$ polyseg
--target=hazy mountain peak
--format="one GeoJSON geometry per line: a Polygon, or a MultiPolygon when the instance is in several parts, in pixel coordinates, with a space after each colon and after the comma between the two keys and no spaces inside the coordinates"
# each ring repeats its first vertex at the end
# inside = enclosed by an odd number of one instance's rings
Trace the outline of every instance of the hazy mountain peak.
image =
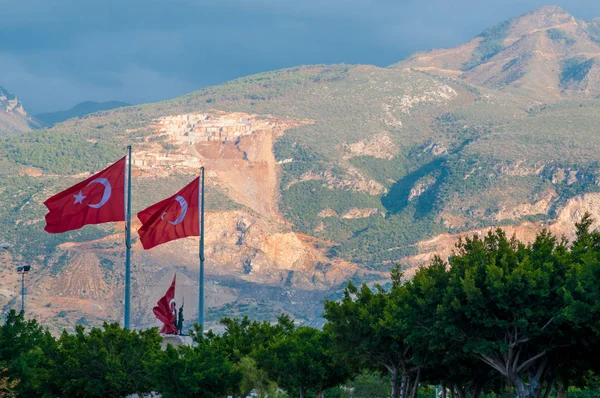
{"type": "Polygon", "coordinates": [[[538,100],[553,101],[565,96],[575,96],[594,97],[600,95],[600,18],[588,22],[580,21],[558,6],[547,6],[535,10],[527,14],[508,20],[489,28],[468,43],[453,49],[433,50],[427,53],[416,54],[395,66],[405,68],[413,68],[454,77],[475,85],[504,90],[524,88],[523,92],[538,100]]]}
{"type": "Polygon", "coordinates": [[[551,17],[555,17],[560,16],[573,18],[569,13],[560,6],[552,5],[543,6],[534,10],[531,12],[523,15],[522,17],[533,16],[531,17],[539,18],[540,16],[551,17]]]}
{"type": "Polygon", "coordinates": [[[17,113],[27,117],[27,114],[23,107],[21,103],[15,95],[9,92],[0,85],[0,109],[8,113],[17,113]]]}
{"type": "Polygon", "coordinates": [[[546,6],[537,9],[527,14],[521,16],[513,20],[508,33],[507,38],[517,39],[525,35],[534,33],[538,31],[554,28],[568,27],[576,24],[577,22],[575,18],[559,6],[546,6]]]}
{"type": "Polygon", "coordinates": [[[22,133],[37,127],[37,125],[26,112],[22,104],[16,96],[0,86],[0,136],[7,134],[22,133]]]}

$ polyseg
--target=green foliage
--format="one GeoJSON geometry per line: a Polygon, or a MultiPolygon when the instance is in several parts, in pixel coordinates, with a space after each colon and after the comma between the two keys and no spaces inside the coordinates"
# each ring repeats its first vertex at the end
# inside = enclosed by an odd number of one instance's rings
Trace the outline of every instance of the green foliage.
{"type": "Polygon", "coordinates": [[[25,320],[22,312],[17,314],[13,309],[6,316],[4,323],[0,327],[0,368],[6,368],[5,376],[9,378],[9,384],[13,384],[12,388],[18,396],[29,397],[45,397],[52,396],[54,390],[51,385],[53,381],[53,372],[56,355],[56,342],[50,333],[34,320],[25,320]]]}
{"type": "Polygon", "coordinates": [[[70,174],[88,171],[98,171],[115,161],[124,155],[124,148],[116,142],[111,140],[100,140],[93,142],[83,137],[71,134],[58,133],[54,131],[43,130],[26,133],[8,140],[5,145],[8,153],[8,157],[13,161],[21,164],[40,168],[46,172],[60,174],[70,174]]]}
{"type": "Polygon", "coordinates": [[[213,347],[228,356],[228,359],[237,364],[243,358],[267,345],[279,335],[286,334],[290,332],[294,327],[293,322],[287,315],[281,314],[276,325],[265,321],[261,322],[255,321],[251,321],[247,316],[241,319],[223,318],[220,323],[225,326],[225,331],[221,334],[216,334],[210,330],[205,336],[197,330],[192,335],[197,342],[203,341],[207,339],[213,347]]]}
{"type": "Polygon", "coordinates": [[[111,324],[105,323],[102,329],[98,328],[93,328],[86,334],[83,326],[78,325],[74,334],[68,334],[65,330],[58,340],[57,362],[61,364],[54,377],[54,381],[60,390],[63,397],[119,397],[134,393],[140,394],[151,391],[154,386],[154,380],[144,368],[144,362],[159,355],[160,351],[161,338],[156,329],[134,331],[122,328],[117,324],[111,324]]]}
{"type": "Polygon", "coordinates": [[[428,267],[419,268],[411,280],[406,280],[400,265],[393,267],[388,287],[348,284],[340,300],[324,302],[324,330],[297,325],[289,316],[281,315],[276,323],[253,321],[248,318],[222,319],[223,333],[205,332],[196,324],[192,335],[196,345],[161,348],[161,339],[156,329],[131,331],[110,323],[86,332],[80,325],[72,335],[64,331],[58,341],[34,320],[24,321],[22,314],[11,311],[0,328],[0,394],[33,397],[116,397],[154,391],[166,397],[245,395],[254,390],[259,396],[341,397],[402,397],[433,398],[434,386],[443,386],[460,397],[483,398],[543,398],[562,391],[579,398],[597,396],[600,366],[600,232],[590,230],[594,220],[587,213],[575,227],[575,240],[570,244],[543,231],[529,245],[508,237],[499,229],[460,240],[448,264],[437,256],[428,267]],[[380,372],[386,372],[390,381],[386,381],[380,372]]]}
{"type": "Polygon", "coordinates": [[[322,181],[308,181],[299,183],[293,185],[283,192],[283,201],[282,205],[284,213],[289,220],[293,222],[298,229],[304,232],[309,232],[316,228],[321,220],[318,214],[322,209],[331,209],[341,215],[354,208],[382,208],[380,201],[378,197],[354,191],[344,192],[329,189],[323,185],[322,181]]]}
{"type": "Polygon", "coordinates": [[[593,58],[586,60],[582,60],[576,57],[577,58],[571,58],[561,63],[561,68],[560,83],[562,87],[566,86],[570,83],[577,83],[583,81],[591,69],[594,64],[595,60],[593,58]]]}
{"type": "Polygon", "coordinates": [[[276,394],[277,388],[277,384],[274,382],[269,380],[266,371],[258,367],[256,360],[253,358],[248,356],[243,358],[235,365],[235,369],[241,373],[242,377],[239,388],[242,396],[249,396],[253,390],[257,389],[259,393],[258,397],[263,398],[276,394]]]}
{"type": "Polygon", "coordinates": [[[400,369],[404,369],[412,353],[409,346],[405,343],[404,338],[393,332],[390,323],[385,321],[385,312],[390,300],[390,294],[377,285],[373,291],[365,284],[359,289],[350,282],[344,293],[344,297],[340,302],[324,301],[324,317],[328,321],[324,329],[331,334],[337,351],[337,355],[356,372],[363,368],[374,369],[388,372],[394,392],[394,397],[400,387],[400,369]]]}
{"type": "Polygon", "coordinates": [[[258,361],[272,379],[276,380],[281,387],[288,391],[299,391],[301,398],[309,391],[319,395],[326,389],[338,385],[346,379],[346,366],[341,362],[336,361],[336,357],[331,349],[331,342],[329,333],[308,327],[301,326],[286,334],[278,336],[269,346],[262,349],[257,353],[258,361]]]}
{"type": "Polygon", "coordinates": [[[351,381],[350,385],[353,389],[351,397],[355,398],[386,398],[390,396],[391,390],[389,381],[378,372],[365,370],[359,374],[351,381]]]}
{"type": "Polygon", "coordinates": [[[205,398],[216,398],[229,394],[241,380],[241,373],[234,369],[233,364],[226,359],[220,352],[213,350],[206,342],[202,342],[195,347],[183,346],[175,348],[169,344],[166,350],[158,353],[148,365],[156,391],[166,398],[200,397],[205,398]]]}
{"type": "Polygon", "coordinates": [[[513,20],[508,20],[487,29],[478,36],[481,40],[477,48],[474,50],[470,60],[461,66],[463,70],[469,70],[483,63],[505,48],[504,41],[513,20]]]}

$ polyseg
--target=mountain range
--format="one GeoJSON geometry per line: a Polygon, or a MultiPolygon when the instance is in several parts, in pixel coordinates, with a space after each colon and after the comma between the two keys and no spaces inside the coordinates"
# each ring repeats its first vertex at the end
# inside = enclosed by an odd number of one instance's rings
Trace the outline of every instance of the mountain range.
{"type": "MultiPolygon", "coordinates": [[[[29,282],[28,311],[57,329],[121,318],[123,293],[123,224],[92,226],[64,235],[44,234],[44,199],[122,157],[126,143],[134,147],[133,193],[134,213],[176,191],[197,175],[200,166],[207,167],[207,319],[210,327],[222,316],[248,315],[258,319],[271,319],[286,311],[300,321],[318,324],[322,299],[338,297],[346,280],[386,283],[390,266],[400,261],[408,278],[415,267],[428,263],[434,254],[449,255],[457,238],[466,233],[483,233],[494,225],[527,240],[543,227],[570,238],[574,223],[587,210],[600,219],[600,173],[598,169],[600,106],[600,20],[580,21],[558,7],[546,7],[496,25],[460,47],[420,52],[386,68],[367,65],[307,65],[245,77],[164,102],[119,108],[65,121],[46,129],[9,134],[0,143],[0,238],[14,245],[10,253],[0,253],[0,274],[5,280],[0,291],[0,303],[7,309],[17,305],[18,281],[12,267],[26,263],[34,265],[29,282]]],[[[197,286],[197,239],[187,238],[145,252],[136,240],[133,258],[133,323],[137,328],[157,325],[150,310],[169,284],[174,271],[178,272],[179,294],[185,297],[187,319],[195,319],[197,286]]]]}
{"type": "Polygon", "coordinates": [[[69,119],[77,117],[82,117],[86,115],[102,111],[105,111],[131,105],[127,103],[118,101],[97,102],[93,101],[86,101],[78,104],[68,110],[36,114],[35,118],[46,126],[51,126],[69,119]]]}

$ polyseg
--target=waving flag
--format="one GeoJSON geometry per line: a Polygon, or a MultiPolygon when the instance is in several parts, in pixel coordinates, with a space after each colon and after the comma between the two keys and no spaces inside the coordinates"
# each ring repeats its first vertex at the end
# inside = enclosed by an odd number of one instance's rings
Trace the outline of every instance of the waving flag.
{"type": "Polygon", "coordinates": [[[160,333],[167,334],[177,334],[177,329],[175,325],[176,310],[174,298],[175,294],[176,274],[175,274],[171,285],[163,297],[158,301],[156,306],[153,309],[156,318],[163,322],[163,325],[160,330],[160,333]]]}
{"type": "Polygon", "coordinates": [[[87,179],[51,197],[44,202],[49,211],[45,216],[46,222],[45,230],[50,233],[60,233],[78,229],[87,224],[97,224],[125,220],[125,203],[124,199],[125,183],[125,170],[126,158],[124,157],[109,167],[87,179]]]}
{"type": "Polygon", "coordinates": [[[198,207],[199,185],[199,178],[197,178],[173,196],[155,204],[138,213],[138,217],[143,224],[138,231],[143,248],[147,250],[158,245],[174,240],[190,236],[199,236],[199,216],[198,207]]]}

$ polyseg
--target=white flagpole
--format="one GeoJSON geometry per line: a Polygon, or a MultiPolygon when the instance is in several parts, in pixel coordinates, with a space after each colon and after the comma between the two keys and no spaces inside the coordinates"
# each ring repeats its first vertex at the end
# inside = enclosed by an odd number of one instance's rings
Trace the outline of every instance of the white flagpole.
{"type": "Polygon", "coordinates": [[[132,147],[128,145],[127,150],[126,168],[125,177],[125,201],[126,243],[125,278],[124,318],[124,327],[128,329],[130,328],[130,301],[131,291],[130,287],[131,283],[131,217],[131,155],[132,147]]]}
{"type": "Polygon", "coordinates": [[[199,183],[198,199],[199,213],[199,232],[200,236],[199,245],[199,288],[198,311],[198,320],[197,322],[201,327],[204,331],[204,259],[205,261],[204,254],[204,175],[205,171],[204,167],[201,167],[201,177],[199,183]]]}

